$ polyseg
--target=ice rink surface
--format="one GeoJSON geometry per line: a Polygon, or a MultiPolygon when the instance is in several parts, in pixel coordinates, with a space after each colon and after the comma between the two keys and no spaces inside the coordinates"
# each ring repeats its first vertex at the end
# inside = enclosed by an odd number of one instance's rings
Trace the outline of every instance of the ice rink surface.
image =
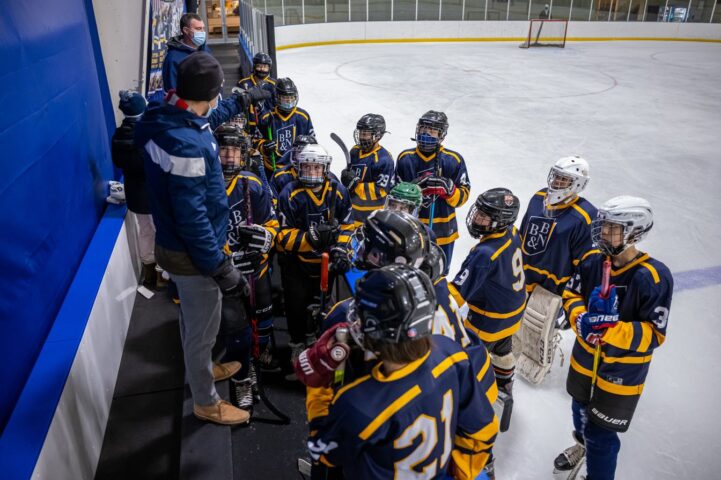
{"type": "MultiPolygon", "coordinates": [[[[642,397],[629,431],[621,436],[622,445],[617,472],[618,479],[721,479],[721,389],[718,384],[721,353],[721,221],[721,44],[678,42],[630,42],[568,43],[565,49],[545,48],[519,49],[514,42],[491,43],[437,43],[344,45],[287,50],[278,53],[279,76],[291,76],[298,86],[301,106],[310,112],[319,139],[334,155],[333,171],[340,172],[344,162],[341,152],[329,138],[331,131],[340,134],[350,146],[355,123],[364,112],[384,114],[389,132],[381,143],[395,155],[410,146],[418,116],[430,109],[446,111],[450,125],[445,145],[464,156],[472,185],[471,200],[457,212],[462,237],[457,241],[450,276],[454,276],[473,242],[463,224],[470,203],[487,188],[507,186],[522,200],[522,214],[532,194],[545,185],[548,169],[561,155],[580,154],[590,162],[592,179],[583,195],[597,206],[614,195],[629,194],[646,197],[655,209],[655,227],[639,248],[666,263],[677,278],[666,343],[656,351],[642,397]]],[[[542,386],[536,388],[519,379],[514,388],[515,408],[510,431],[500,436],[495,449],[497,479],[551,479],[554,456],[571,444],[570,398],[565,392],[565,380],[573,338],[565,331],[562,347],[567,359],[562,368],[556,365],[542,386]]]]}

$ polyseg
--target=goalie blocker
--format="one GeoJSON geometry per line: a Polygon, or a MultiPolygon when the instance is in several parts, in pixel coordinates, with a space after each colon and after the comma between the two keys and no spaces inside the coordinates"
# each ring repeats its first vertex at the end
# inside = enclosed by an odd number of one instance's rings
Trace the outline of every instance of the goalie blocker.
{"type": "Polygon", "coordinates": [[[558,344],[560,340],[560,335],[556,329],[556,321],[563,299],[538,285],[532,292],[523,315],[520,329],[514,334],[513,343],[514,353],[517,359],[516,369],[520,375],[532,384],[540,384],[545,378],[552,366],[558,344]]]}

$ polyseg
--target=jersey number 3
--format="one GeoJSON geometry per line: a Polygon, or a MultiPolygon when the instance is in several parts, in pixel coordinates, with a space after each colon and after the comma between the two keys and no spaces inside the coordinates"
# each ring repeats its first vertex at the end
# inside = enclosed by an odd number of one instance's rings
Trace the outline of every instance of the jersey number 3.
{"type": "Polygon", "coordinates": [[[394,442],[394,448],[401,449],[412,446],[416,438],[420,436],[421,440],[418,446],[408,456],[394,464],[395,473],[394,480],[426,479],[435,477],[439,468],[444,468],[451,453],[452,445],[451,428],[453,409],[453,392],[449,389],[444,395],[440,416],[440,420],[443,425],[444,435],[443,451],[439,460],[434,460],[420,471],[414,470],[414,468],[426,461],[435,449],[438,441],[437,419],[424,414],[419,415],[416,419],[394,442]]]}

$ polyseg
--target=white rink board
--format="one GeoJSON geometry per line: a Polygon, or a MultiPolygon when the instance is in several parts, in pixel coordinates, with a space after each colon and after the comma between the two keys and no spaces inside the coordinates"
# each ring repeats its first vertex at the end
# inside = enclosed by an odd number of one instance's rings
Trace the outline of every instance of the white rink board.
{"type": "MultiPolygon", "coordinates": [[[[721,265],[719,187],[721,180],[721,44],[677,42],[588,42],[567,44],[565,49],[541,48],[525,50],[505,43],[359,44],[294,49],[278,52],[279,76],[290,76],[298,84],[301,106],[310,112],[318,137],[334,156],[333,172],[339,173],[343,166],[342,153],[328,137],[336,131],[349,143],[358,117],[369,112],[384,114],[390,133],[382,142],[395,155],[410,145],[417,118],[429,108],[447,112],[451,126],[445,144],[465,156],[472,185],[472,200],[486,188],[508,186],[521,198],[522,214],[531,195],[544,185],[550,164],[562,155],[581,154],[590,161],[592,178],[585,196],[595,204],[620,193],[646,197],[655,209],[655,227],[641,246],[676,272],[721,265]]],[[[721,392],[715,380],[721,361],[721,334],[715,324],[721,305],[721,286],[678,292],[672,305],[667,342],[656,352],[645,389],[629,433],[622,434],[617,479],[718,478],[721,468],[720,414],[714,403],[721,392]]],[[[515,387],[516,407],[510,431],[500,437],[496,447],[498,479],[550,479],[554,457],[571,443],[570,397],[564,391],[572,337],[566,332],[563,345],[567,364],[555,368],[542,387],[531,387],[519,379],[515,387]]],[[[470,203],[458,210],[461,236],[456,246],[450,274],[454,275],[473,242],[465,230],[464,219],[470,203]]]]}

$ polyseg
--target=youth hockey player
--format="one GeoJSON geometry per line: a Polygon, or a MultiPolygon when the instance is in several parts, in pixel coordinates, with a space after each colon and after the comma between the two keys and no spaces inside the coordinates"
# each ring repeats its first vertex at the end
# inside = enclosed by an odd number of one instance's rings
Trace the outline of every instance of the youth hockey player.
{"type": "Polygon", "coordinates": [[[418,121],[414,140],[417,144],[416,148],[403,151],[398,158],[396,168],[396,181],[414,182],[422,188],[424,202],[418,217],[430,227],[437,237],[437,242],[443,249],[447,259],[447,265],[451,263],[454,241],[459,237],[455,210],[463,205],[469,198],[470,186],[465,163],[461,155],[441,145],[448,131],[448,117],[442,112],[428,111],[418,121]]]}
{"type": "Polygon", "coordinates": [[[530,295],[521,328],[517,335],[518,372],[532,383],[541,383],[553,365],[556,348],[561,337],[557,329],[570,327],[563,314],[561,295],[566,285],[573,277],[578,265],[597,250],[593,248],[591,240],[591,221],[596,215],[596,209],[590,202],[579,196],[589,182],[589,167],[586,160],[578,156],[560,158],[551,168],[547,179],[548,187],[537,192],[531,199],[521,224],[523,259],[526,278],[526,289],[530,295]]]}
{"type": "Polygon", "coordinates": [[[575,444],[557,457],[554,463],[555,468],[562,471],[581,467],[580,461],[585,457],[588,480],[609,480],[614,478],[620,443],[618,433],[628,429],[642,391],[653,353],[665,340],[673,289],[672,274],[663,263],[638,250],[636,246],[648,233],[653,225],[653,213],[650,205],[645,199],[620,195],[605,202],[598,211],[598,217],[592,222],[592,240],[603,253],[590,256],[580,267],[580,286],[564,292],[564,307],[576,336],[567,382],[567,391],[571,395],[575,444]],[[612,260],[609,295],[604,298],[599,287],[602,281],[604,259],[612,260]],[[598,360],[593,362],[596,351],[598,360]]]}
{"type": "Polygon", "coordinates": [[[357,226],[361,226],[370,213],[383,207],[386,194],[392,185],[394,174],[394,164],[392,155],[379,143],[386,131],[386,124],[384,119],[381,115],[369,113],[364,115],[358,120],[354,134],[355,145],[350,150],[350,165],[341,171],[341,181],[346,188],[350,192],[354,218],[357,226]]]}
{"type": "Polygon", "coordinates": [[[384,207],[386,210],[401,211],[408,213],[417,218],[422,201],[422,195],[420,187],[414,183],[408,182],[400,182],[394,185],[386,197],[384,207]]]}
{"type": "Polygon", "coordinates": [[[548,188],[541,189],[532,197],[521,223],[524,269],[526,276],[526,289],[530,294],[538,284],[553,294],[561,295],[575,268],[593,249],[591,239],[591,222],[596,216],[596,207],[579,195],[585,188],[589,180],[589,167],[587,161],[579,156],[560,158],[550,170],[548,177],[548,188]]]}
{"type": "MultiPolygon", "coordinates": [[[[425,274],[407,265],[391,265],[368,273],[359,281],[354,300],[355,307],[349,318],[352,338],[365,350],[380,360],[369,373],[328,396],[309,399],[308,409],[319,413],[312,425],[307,447],[313,459],[326,465],[342,467],[344,478],[351,479],[406,477],[433,478],[444,474],[456,479],[474,479],[481,471],[487,460],[497,432],[497,420],[477,378],[478,373],[461,347],[450,339],[431,334],[431,325],[436,309],[436,298],[430,281],[425,274]]],[[[329,384],[338,362],[328,353],[341,347],[333,340],[334,330],[329,330],[313,348],[308,350],[297,364],[298,375],[317,384],[329,384]]]]}
{"type": "Polygon", "coordinates": [[[273,60],[267,53],[259,52],[253,56],[253,70],[249,76],[238,81],[238,87],[247,90],[255,86],[259,86],[271,94],[271,98],[265,101],[251,107],[249,114],[249,120],[248,125],[251,132],[254,132],[255,128],[260,117],[274,108],[274,101],[276,80],[270,76],[273,60]]]}
{"type": "Polygon", "coordinates": [[[282,78],[277,80],[275,87],[275,106],[273,110],[265,113],[259,118],[258,128],[262,137],[258,142],[256,146],[263,154],[267,177],[270,178],[277,169],[284,166],[280,162],[284,153],[292,148],[295,137],[299,135],[314,135],[314,129],[308,112],[297,106],[299,97],[297,87],[290,78],[282,78]]]}
{"type": "Polygon", "coordinates": [[[350,203],[346,189],[329,175],[331,157],[321,145],[307,145],[295,159],[298,170],[298,179],[287,185],[281,193],[278,200],[281,228],[277,240],[278,251],[283,255],[281,264],[285,306],[291,340],[292,359],[296,357],[306,346],[306,342],[312,343],[315,330],[308,307],[320,293],[320,273],[321,253],[330,251],[335,244],[348,242],[353,228],[350,203]]]}
{"type": "Polygon", "coordinates": [[[255,318],[257,322],[257,338],[260,353],[259,364],[266,370],[278,370],[279,366],[273,355],[271,342],[273,325],[270,278],[268,256],[279,227],[270,196],[257,176],[246,170],[251,139],[238,126],[229,123],[221,126],[214,132],[218,144],[229,207],[228,240],[227,246],[232,255],[234,265],[245,275],[252,275],[254,300],[254,311],[249,311],[250,304],[239,299],[224,298],[223,311],[223,332],[226,336],[227,359],[241,361],[241,370],[231,378],[231,402],[239,408],[251,411],[253,406],[252,381],[254,374],[250,370],[251,337],[253,333],[247,319],[255,318]]]}
{"type": "Polygon", "coordinates": [[[270,180],[271,187],[276,198],[287,184],[297,179],[297,170],[294,159],[306,145],[313,144],[317,144],[315,137],[308,135],[297,135],[293,142],[293,148],[286,152],[283,156],[280,163],[284,166],[277,169],[275,173],[270,180]]]}
{"type": "Polygon", "coordinates": [[[510,418],[510,410],[515,360],[512,351],[512,335],[518,329],[526,303],[525,280],[523,269],[520,240],[514,225],[520,206],[518,198],[509,190],[504,188],[495,188],[482,193],[471,208],[466,219],[466,225],[471,236],[480,240],[471,250],[450,286],[450,290],[460,307],[468,303],[469,310],[465,326],[481,338],[490,352],[498,386],[507,409],[501,421],[501,431],[506,431],[510,418]]]}

